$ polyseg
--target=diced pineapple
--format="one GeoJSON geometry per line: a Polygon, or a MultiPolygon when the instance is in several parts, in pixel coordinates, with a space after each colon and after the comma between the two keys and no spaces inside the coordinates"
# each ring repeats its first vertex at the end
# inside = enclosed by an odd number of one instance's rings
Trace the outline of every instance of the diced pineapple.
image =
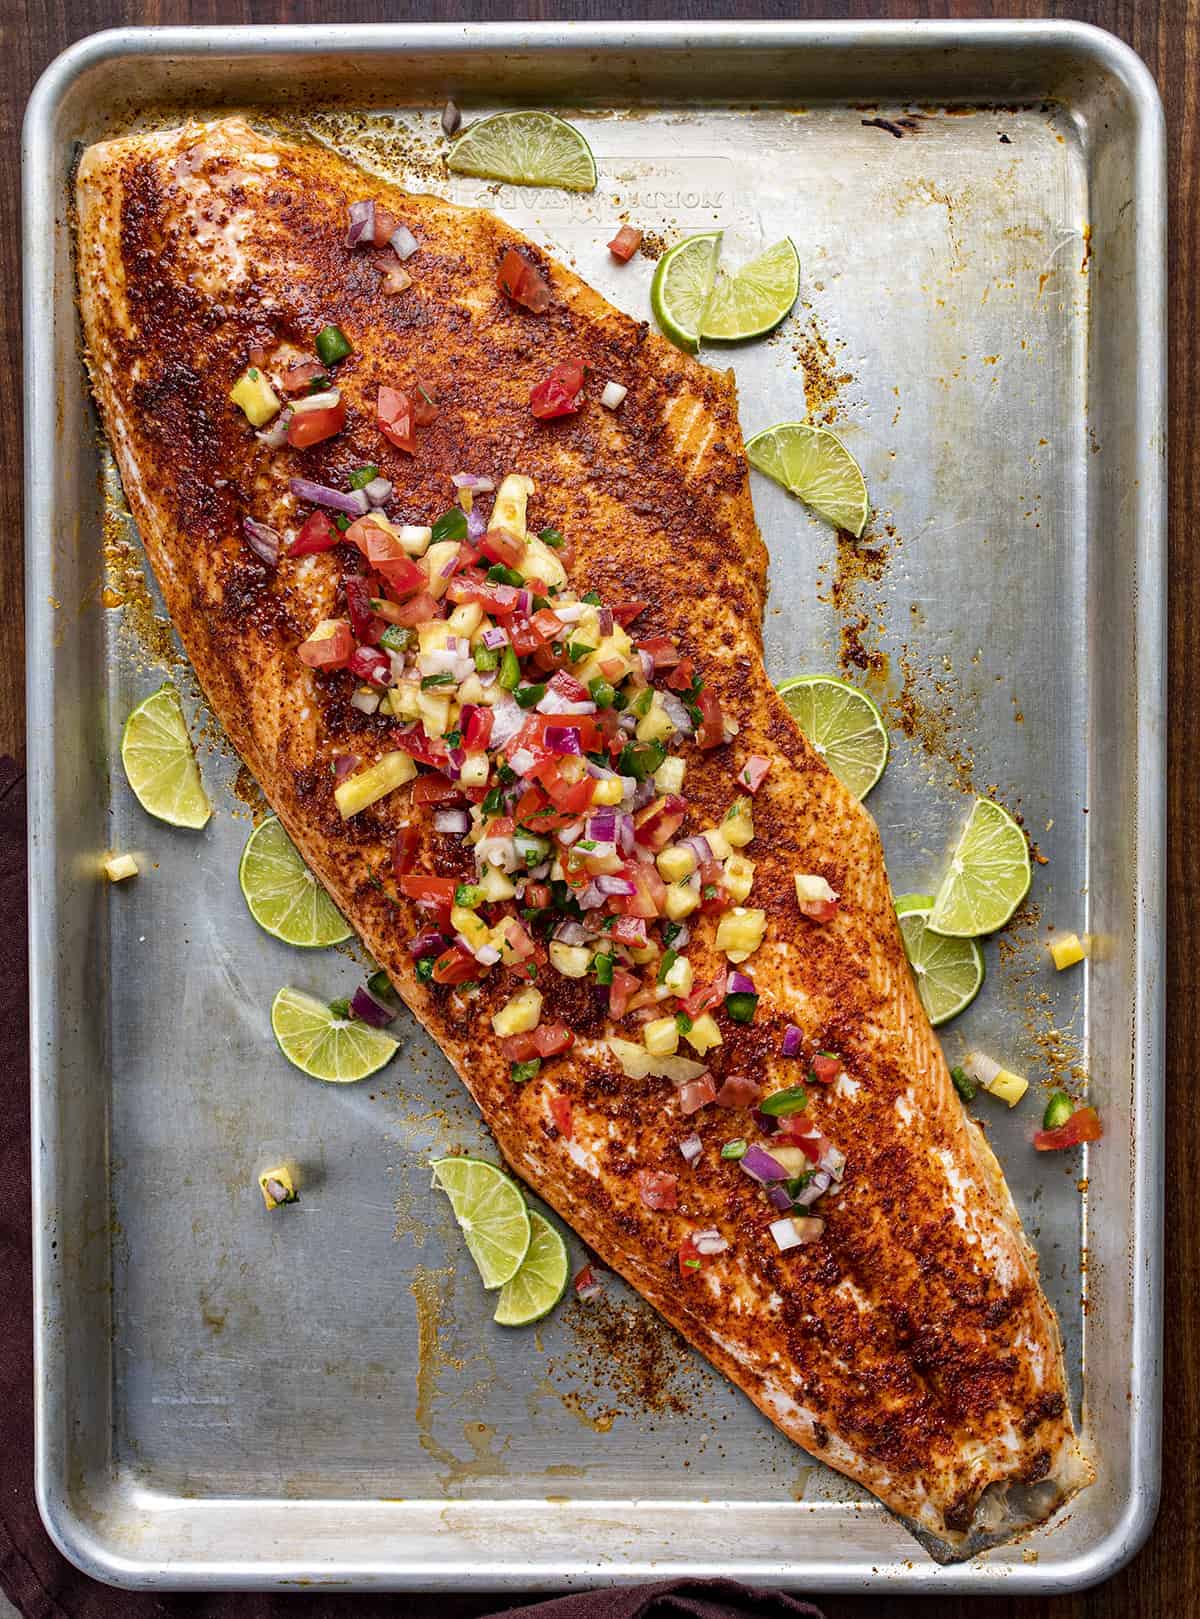
{"type": "Polygon", "coordinates": [[[540,578],[550,587],[562,588],[567,582],[566,570],[556,552],[535,536],[528,536],[525,551],[517,565],[517,570],[526,578],[540,578]]]}
{"type": "Polygon", "coordinates": [[[528,497],[534,493],[535,487],[533,480],[526,475],[514,473],[504,477],[496,494],[490,518],[490,527],[498,529],[503,529],[520,538],[526,535],[527,509],[528,497]]]}
{"type": "Polygon", "coordinates": [[[798,902],[801,904],[835,900],[838,896],[823,876],[813,874],[795,873],[794,880],[798,902]]]}
{"type": "Polygon", "coordinates": [[[250,423],[260,429],[280,411],[281,402],[262,371],[256,367],[250,367],[237,381],[229,393],[229,399],[242,410],[250,423]]]}
{"type": "Polygon", "coordinates": [[[811,1169],[812,1163],[802,1148],[797,1147],[779,1146],[772,1140],[767,1150],[774,1159],[786,1170],[789,1176],[799,1176],[811,1169]]]}
{"type": "Polygon", "coordinates": [[[399,528],[397,537],[406,554],[415,558],[423,556],[428,549],[432,536],[432,529],[427,526],[405,524],[399,528]]]}
{"type": "Polygon", "coordinates": [[[470,675],[460,685],[458,689],[458,699],[461,705],[480,705],[485,702],[488,688],[483,687],[477,675],[470,675]]]}
{"type": "Polygon", "coordinates": [[[648,1022],[643,1028],[643,1037],[646,1050],[653,1056],[671,1056],[678,1050],[679,1036],[679,1027],[673,1015],[648,1022]]]}
{"type": "Polygon", "coordinates": [[[673,921],[681,921],[696,910],[701,902],[700,885],[687,882],[673,882],[668,885],[664,906],[666,916],[673,921]]]}
{"type": "Polygon", "coordinates": [[[752,888],[755,868],[754,863],[744,856],[734,851],[724,863],[723,886],[736,904],[741,904],[748,898],[752,888]]]}
{"type": "Polygon", "coordinates": [[[962,1065],[967,1074],[992,1095],[1005,1102],[1011,1108],[1021,1100],[1028,1088],[1028,1081],[1021,1076],[1002,1068],[993,1058],[982,1052],[972,1051],[964,1059],[962,1065]]]}
{"type": "Polygon", "coordinates": [[[104,871],[109,880],[113,882],[118,882],[138,874],[139,868],[133,856],[129,854],[121,854],[107,857],[104,862],[104,871]]]}
{"type": "Polygon", "coordinates": [[[755,836],[752,809],[752,803],[750,797],[739,797],[727,812],[722,827],[727,842],[734,848],[742,848],[751,842],[755,836]]]}
{"type": "Polygon", "coordinates": [[[450,696],[436,689],[427,691],[419,690],[417,699],[419,716],[429,737],[434,738],[443,736],[450,728],[450,696]]]}
{"type": "Polygon", "coordinates": [[[661,952],[657,944],[648,942],[648,945],[628,947],[630,959],[634,965],[645,965],[660,958],[661,952]]]}
{"type": "Polygon", "coordinates": [[[1050,943],[1049,948],[1055,968],[1060,971],[1085,959],[1087,954],[1087,948],[1077,934],[1072,933],[1050,943]]]}
{"type": "Polygon", "coordinates": [[[434,620],[418,627],[418,654],[424,656],[432,652],[444,651],[451,633],[448,620],[434,620]]]}
{"type": "Polygon", "coordinates": [[[698,862],[695,853],[691,848],[681,845],[670,845],[658,853],[656,861],[657,868],[664,881],[671,883],[679,882],[689,876],[696,868],[698,862]]]}
{"type": "Polygon", "coordinates": [[[541,1017],[542,993],[532,984],[517,992],[492,1018],[493,1030],[498,1037],[504,1038],[531,1030],[536,1027],[541,1017]]]}
{"type": "Polygon", "coordinates": [[[660,795],[677,794],[681,793],[686,769],[685,759],[678,755],[670,755],[655,773],[653,778],[656,790],[660,795]]]}
{"type": "Polygon", "coordinates": [[[743,961],[761,945],[767,920],[765,910],[735,906],[732,910],[723,914],[718,924],[716,938],[716,947],[727,954],[731,960],[743,961]]]}
{"type": "Polygon", "coordinates": [[[719,1027],[711,1014],[707,1012],[693,1020],[691,1028],[685,1032],[684,1037],[697,1053],[702,1056],[709,1050],[723,1043],[719,1027]]]}
{"type": "Polygon", "coordinates": [[[661,701],[657,691],[653,697],[649,711],[639,722],[636,731],[637,739],[641,741],[660,741],[674,734],[675,728],[661,701]]]}
{"type": "Polygon", "coordinates": [[[712,852],[713,858],[717,860],[725,860],[732,851],[731,846],[723,830],[716,827],[704,828],[702,833],[712,852]]]}
{"type": "Polygon", "coordinates": [[[490,928],[474,911],[463,906],[456,905],[451,907],[451,924],[455,931],[461,934],[473,952],[490,942],[490,928]]]}
{"type": "Polygon", "coordinates": [[[672,964],[663,978],[663,986],[669,994],[685,997],[692,991],[694,977],[692,965],[686,957],[680,956],[672,964]]]}
{"type": "Polygon", "coordinates": [[[267,1210],[271,1211],[278,1207],[298,1201],[298,1193],[292,1171],[286,1166],[279,1166],[263,1171],[258,1177],[258,1182],[267,1210]]]}
{"type": "Polygon", "coordinates": [[[586,946],[571,946],[559,941],[551,941],[549,948],[549,962],[564,978],[581,979],[587,975],[590,965],[592,953],[586,946]]]}
{"type": "Polygon", "coordinates": [[[600,639],[595,651],[573,672],[586,685],[598,678],[607,680],[618,685],[635,667],[632,641],[621,626],[615,624],[612,633],[600,639]],[[603,663],[616,664],[620,667],[610,675],[601,668],[603,663]]]}
{"type": "Polygon", "coordinates": [[[440,600],[448,588],[449,580],[442,572],[458,554],[460,549],[460,541],[446,540],[431,544],[425,554],[424,563],[428,573],[428,591],[436,600],[440,600]]]}
{"type": "Polygon", "coordinates": [[[614,806],[621,803],[623,795],[623,788],[619,777],[614,777],[610,779],[605,778],[597,779],[592,801],[594,806],[614,806]]]}
{"type": "Polygon", "coordinates": [[[493,904],[515,897],[516,888],[504,873],[498,867],[486,866],[480,879],[479,885],[483,890],[485,902],[493,904]]]}
{"type": "Polygon", "coordinates": [[[483,616],[483,610],[478,602],[469,602],[461,604],[452,611],[447,621],[449,629],[453,634],[469,638],[479,629],[483,616]]]}
{"type": "Polygon", "coordinates": [[[490,775],[490,762],[486,751],[468,752],[460,770],[459,784],[466,788],[485,786],[490,775]]]}
{"type": "Polygon", "coordinates": [[[384,696],[393,717],[408,720],[414,720],[420,717],[420,707],[419,703],[420,689],[415,681],[406,680],[398,683],[384,696]]]}
{"type": "Polygon", "coordinates": [[[408,753],[398,750],[383,755],[374,765],[347,779],[335,788],[335,800],[343,819],[348,819],[402,785],[412,780],[417,774],[416,764],[408,753]]]}

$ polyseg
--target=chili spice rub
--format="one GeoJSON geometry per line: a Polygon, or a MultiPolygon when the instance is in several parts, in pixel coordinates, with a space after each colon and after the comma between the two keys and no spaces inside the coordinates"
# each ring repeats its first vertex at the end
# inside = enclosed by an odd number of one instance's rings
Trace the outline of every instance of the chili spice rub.
{"type": "Polygon", "coordinates": [[[307,862],[461,1074],[512,1167],[798,1444],[871,1489],[943,1559],[959,1558],[1044,1519],[1088,1478],[1069,1415],[1058,1328],[995,1158],[959,1101],[908,972],[874,822],[806,744],[770,684],[760,655],[766,557],[754,523],[732,379],[701,366],[626,316],[492,215],[386,187],[327,151],[272,138],[233,120],[93,146],[78,171],[81,300],[93,382],[129,500],[169,609],[211,703],[307,862]]]}

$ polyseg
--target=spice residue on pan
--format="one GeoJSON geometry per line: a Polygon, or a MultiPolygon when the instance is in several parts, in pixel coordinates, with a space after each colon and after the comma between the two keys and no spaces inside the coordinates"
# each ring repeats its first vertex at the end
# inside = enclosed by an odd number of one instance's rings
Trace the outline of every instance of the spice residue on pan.
{"type": "Polygon", "coordinates": [[[549,1386],[564,1403],[591,1426],[610,1422],[618,1414],[684,1415],[698,1408],[711,1381],[677,1333],[647,1306],[599,1298],[588,1303],[574,1303],[563,1316],[577,1343],[573,1352],[549,1365],[549,1386]]]}
{"type": "Polygon", "coordinates": [[[964,793],[974,793],[975,761],[973,751],[963,738],[963,694],[957,682],[948,678],[947,660],[943,660],[942,673],[918,668],[908,647],[904,645],[896,656],[903,681],[899,692],[889,697],[886,706],[889,716],[908,738],[918,744],[927,757],[948,766],[954,784],[964,793]]]}
{"type": "Polygon", "coordinates": [[[231,787],[232,795],[241,802],[249,812],[254,826],[257,826],[272,813],[259,785],[246,765],[240,764],[231,787]]]}
{"type": "Polygon", "coordinates": [[[1055,1000],[1046,988],[1054,978],[1044,946],[1041,908],[1036,902],[1027,901],[1001,934],[997,935],[997,951],[1003,971],[999,978],[1001,989],[1020,1021],[1026,1039],[1037,1051],[1036,1079],[1047,1089],[1059,1088],[1080,1099],[1084,1095],[1088,1078],[1081,1037],[1074,1026],[1077,1010],[1064,1022],[1056,1021],[1055,1000]]]}
{"type": "Polygon", "coordinates": [[[839,339],[830,340],[822,330],[811,302],[802,295],[794,319],[799,330],[794,330],[791,321],[776,330],[790,332],[794,356],[803,375],[807,419],[816,425],[833,426],[843,416],[842,395],[855,378],[835,352],[846,345],[839,339]]]}
{"type": "Polygon", "coordinates": [[[419,127],[387,114],[355,112],[340,109],[309,114],[292,126],[285,119],[277,126],[283,135],[299,135],[329,146],[360,166],[398,184],[409,186],[419,181],[423,189],[442,189],[448,180],[444,157],[448,146],[440,127],[440,110],[428,113],[429,125],[419,127]]]}
{"type": "Polygon", "coordinates": [[[130,540],[131,520],[127,515],[110,507],[105,512],[103,522],[103,544],[105,584],[99,601],[105,609],[122,608],[121,629],[138,661],[145,665],[167,668],[184,664],[185,660],[169,620],[156,612],[138,549],[130,540]]]}

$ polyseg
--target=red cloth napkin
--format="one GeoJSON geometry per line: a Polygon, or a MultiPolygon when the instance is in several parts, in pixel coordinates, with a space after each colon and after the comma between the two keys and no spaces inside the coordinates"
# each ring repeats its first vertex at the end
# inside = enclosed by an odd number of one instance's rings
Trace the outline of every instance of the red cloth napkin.
{"type": "Polygon", "coordinates": [[[745,1588],[732,1582],[696,1580],[575,1594],[512,1609],[508,1599],[482,1594],[467,1596],[245,1594],[165,1595],[114,1590],[81,1574],[58,1553],[43,1528],[33,1496],[32,1317],[26,924],[25,778],[12,759],[0,757],[0,980],[6,991],[0,998],[0,1297],[5,1303],[0,1341],[0,1587],[27,1619],[300,1619],[470,1619],[503,1611],[516,1619],[684,1619],[822,1619],[818,1609],[777,1592],[745,1588]]]}

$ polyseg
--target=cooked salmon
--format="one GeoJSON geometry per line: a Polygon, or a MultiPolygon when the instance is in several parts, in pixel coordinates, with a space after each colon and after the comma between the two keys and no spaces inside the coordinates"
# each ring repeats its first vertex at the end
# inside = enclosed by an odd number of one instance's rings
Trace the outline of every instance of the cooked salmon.
{"type": "MultiPolygon", "coordinates": [[[[78,173],[78,281],[90,373],[104,426],[165,603],[212,708],[306,860],[461,1076],[513,1171],[801,1448],[872,1490],[942,1560],[961,1558],[1044,1520],[1089,1477],[1070,1414],[1059,1330],[997,1160],[957,1096],[906,964],[876,825],[800,736],[764,670],[761,633],[768,559],[755,524],[732,377],[682,354],[493,215],[391,187],[324,149],[230,120],[108,141],[85,152],[78,173]],[[428,919],[396,878],[395,841],[410,826],[409,869],[473,880],[472,850],[405,784],[346,819],[335,801],[339,757],[365,767],[395,748],[402,720],[354,706],[351,674],[312,668],[297,653],[319,623],[342,620],[348,545],[276,562],[247,543],[245,519],[291,536],[309,509],[288,487],[295,475],[341,490],[365,463],[393,485],[385,513],[394,527],[427,525],[454,502],[451,474],[528,478],[527,533],[552,528],[565,539],[571,585],[608,603],[642,604],[636,638],[671,643],[719,705],[722,733],[704,749],[684,734],[686,833],[722,825],[750,760],[769,767],[753,799],[753,896],[766,930],[740,969],[752,975],[758,1011],[745,1023],[714,1007],[722,1040],[703,1059],[719,1095],[685,1117],[670,1078],[626,1071],[612,1038],[638,1042],[646,1008],[616,1018],[594,980],[541,969],[542,1018],[575,1036],[521,1085],[492,1022],[519,986],[503,964],[459,985],[422,977],[409,945],[428,919]],[[838,1153],[803,1243],[781,1248],[765,1187],[719,1149],[763,1127],[746,1100],[792,1087],[809,1069],[781,1046],[789,1026],[805,1052],[836,1053],[836,1078],[808,1086],[806,1120],[838,1153]],[[352,342],[335,371],[345,426],[306,448],[258,435],[229,393],[249,367],[277,380],[312,358],[315,334],[333,324],[352,342]],[[346,242],[351,207],[366,200],[404,224],[418,245],[411,257],[346,242]],[[401,449],[379,430],[379,386],[436,401],[437,414],[401,449]],[[530,412],[531,391],[558,365],[587,366],[581,407],[546,421],[530,412]],[[498,286],[498,268],[514,249],[550,297],[517,301],[498,286]],[[796,874],[836,901],[800,910],[796,874]],[[608,379],[628,390],[618,411],[597,402],[608,379]],[[694,1135],[702,1150],[686,1161],[679,1142],[694,1135]]],[[[687,949],[696,984],[721,983],[730,963],[715,944],[720,915],[694,912],[687,949]]]]}

